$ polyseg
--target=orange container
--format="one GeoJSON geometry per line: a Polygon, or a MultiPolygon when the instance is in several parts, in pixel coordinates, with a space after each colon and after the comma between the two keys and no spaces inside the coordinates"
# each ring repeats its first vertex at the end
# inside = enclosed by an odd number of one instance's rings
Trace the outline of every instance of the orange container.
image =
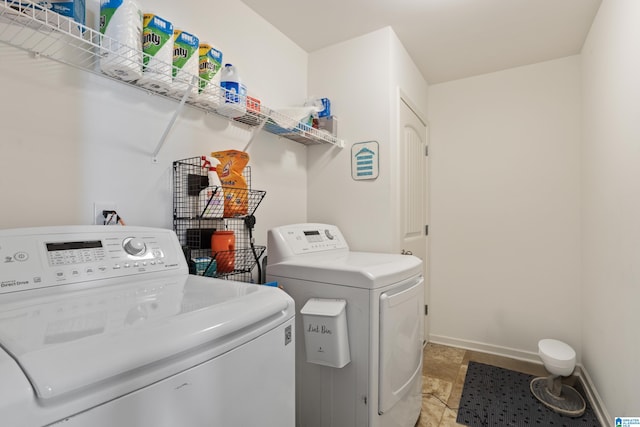
{"type": "Polygon", "coordinates": [[[228,273],[234,271],[235,257],[235,236],[233,231],[216,231],[212,234],[211,243],[212,255],[216,261],[217,265],[217,271],[221,273],[228,273]]]}

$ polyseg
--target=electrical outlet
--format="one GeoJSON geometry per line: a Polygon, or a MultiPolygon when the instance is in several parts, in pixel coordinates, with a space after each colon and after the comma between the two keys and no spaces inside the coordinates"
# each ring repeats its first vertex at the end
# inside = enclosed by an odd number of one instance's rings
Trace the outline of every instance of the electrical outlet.
{"type": "Polygon", "coordinates": [[[94,224],[100,225],[104,225],[105,219],[103,215],[103,211],[107,210],[108,211],[117,211],[117,204],[113,202],[94,202],[94,224]]]}

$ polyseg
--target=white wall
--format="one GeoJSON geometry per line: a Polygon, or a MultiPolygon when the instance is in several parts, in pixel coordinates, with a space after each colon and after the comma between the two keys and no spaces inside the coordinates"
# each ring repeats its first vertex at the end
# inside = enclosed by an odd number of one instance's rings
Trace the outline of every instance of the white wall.
{"type": "Polygon", "coordinates": [[[547,336],[567,341],[580,354],[580,176],[579,154],[580,134],[580,64],[578,56],[557,60],[430,86],[429,97],[431,184],[431,340],[534,359],[538,340],[547,336]]]}
{"type": "MultiPolygon", "coordinates": [[[[128,224],[172,228],[171,164],[175,160],[225,149],[244,149],[251,133],[241,126],[231,125],[227,120],[188,107],[178,119],[158,157],[158,164],[152,164],[151,156],[178,103],[44,59],[33,59],[23,52],[2,44],[0,48],[0,90],[4,101],[0,105],[3,134],[0,146],[0,194],[4,208],[0,221],[0,228],[63,224],[90,224],[93,219],[93,201],[117,202],[119,212],[128,224]]],[[[268,106],[299,104],[307,97],[307,54],[238,0],[206,2],[202,0],[192,0],[185,2],[140,0],[141,6],[172,21],[178,27],[198,35],[201,40],[211,42],[223,51],[224,61],[237,65],[251,93],[268,106]]],[[[254,188],[268,191],[257,213],[256,239],[259,244],[266,244],[266,229],[276,225],[306,220],[306,148],[300,144],[272,136],[262,132],[249,148],[254,188]]],[[[95,22],[99,6],[98,0],[90,0],[87,5],[90,10],[89,22],[95,22]]]]}
{"type": "Polygon", "coordinates": [[[640,47],[638,43],[640,36],[640,2],[633,0],[603,1],[584,46],[582,54],[583,82],[583,135],[582,174],[583,192],[582,209],[583,215],[582,228],[583,244],[582,275],[583,361],[612,417],[625,416],[638,416],[640,409],[637,388],[640,383],[640,347],[638,313],[640,298],[640,173],[640,47]]]}
{"type": "Polygon", "coordinates": [[[316,96],[326,96],[332,100],[332,112],[338,119],[338,136],[346,141],[344,149],[330,148],[325,146],[309,147],[308,156],[308,206],[309,220],[339,225],[353,250],[384,250],[391,239],[391,213],[387,207],[391,183],[390,177],[389,146],[391,136],[389,95],[390,73],[390,27],[311,53],[309,61],[309,94],[316,96]],[[377,140],[380,147],[380,167],[379,178],[375,180],[352,181],[350,156],[352,143],[377,140]],[[388,224],[384,228],[379,224],[388,224]]]}
{"type": "Polygon", "coordinates": [[[308,206],[309,220],[337,224],[349,242],[352,250],[391,252],[399,252],[397,198],[397,136],[398,88],[409,95],[413,103],[426,111],[427,85],[391,28],[388,27],[312,53],[309,62],[309,94],[316,96],[325,96],[331,99],[333,112],[338,118],[338,136],[347,142],[343,150],[322,146],[310,147],[308,152],[309,182],[308,186],[309,196],[308,206]],[[351,147],[355,142],[379,141],[380,176],[374,180],[354,181],[351,177],[351,147]]]}

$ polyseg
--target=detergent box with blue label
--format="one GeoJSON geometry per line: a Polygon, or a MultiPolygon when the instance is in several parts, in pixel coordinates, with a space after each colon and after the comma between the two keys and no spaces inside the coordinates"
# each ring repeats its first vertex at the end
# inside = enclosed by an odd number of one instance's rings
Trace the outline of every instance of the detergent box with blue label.
{"type": "Polygon", "coordinates": [[[44,13],[38,13],[38,11],[47,9],[63,16],[68,17],[85,26],[86,15],[85,0],[49,0],[47,1],[22,2],[18,1],[10,2],[10,6],[14,9],[27,14],[31,16],[32,14],[27,10],[32,8],[35,9],[35,18],[42,20],[46,19],[44,13]]]}
{"type": "Polygon", "coordinates": [[[85,0],[50,0],[48,1],[37,2],[42,6],[51,10],[61,15],[71,18],[80,24],[85,25],[86,14],[85,9],[85,0]]]}

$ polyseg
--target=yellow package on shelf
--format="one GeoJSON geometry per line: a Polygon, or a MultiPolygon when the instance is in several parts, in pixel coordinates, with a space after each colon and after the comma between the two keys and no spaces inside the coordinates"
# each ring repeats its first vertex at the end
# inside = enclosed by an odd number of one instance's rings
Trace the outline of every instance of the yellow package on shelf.
{"type": "Polygon", "coordinates": [[[247,215],[248,211],[248,197],[247,184],[243,174],[243,170],[249,161],[249,157],[248,153],[236,150],[225,150],[227,151],[212,152],[211,156],[219,160],[220,164],[216,169],[224,190],[224,217],[234,217],[247,215]]]}

